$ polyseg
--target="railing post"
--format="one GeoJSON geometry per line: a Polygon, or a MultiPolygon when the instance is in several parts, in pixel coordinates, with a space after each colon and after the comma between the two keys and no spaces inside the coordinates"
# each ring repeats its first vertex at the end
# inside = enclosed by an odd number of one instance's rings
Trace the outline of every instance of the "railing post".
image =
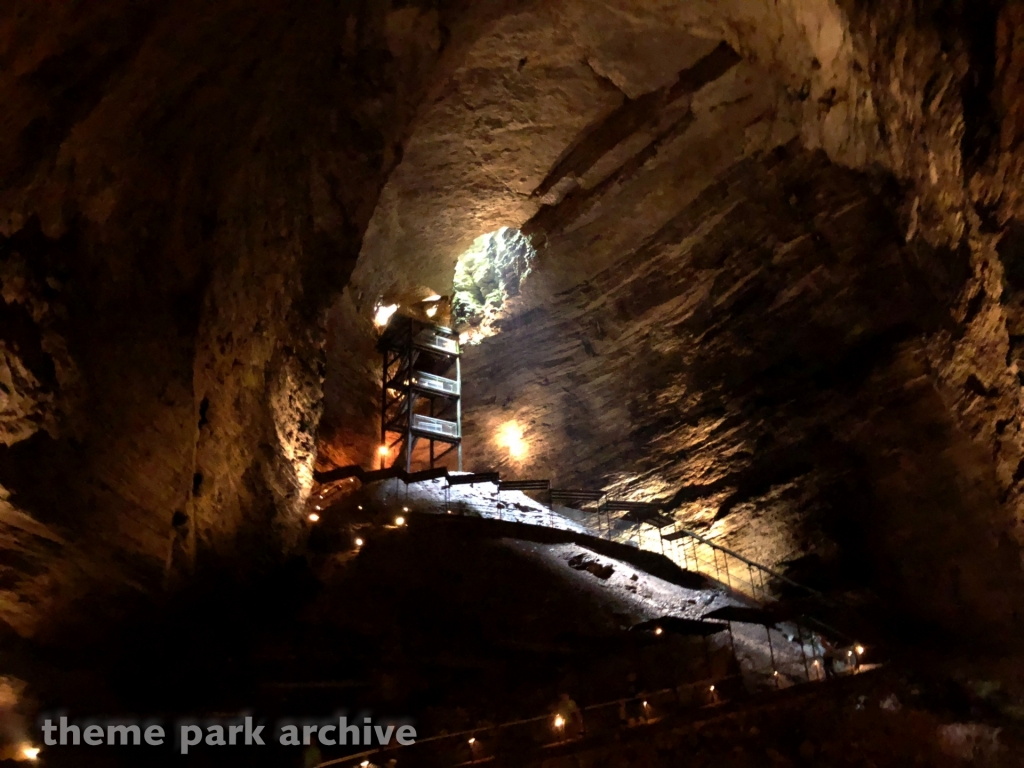
{"type": "Polygon", "coordinates": [[[796,624],[798,641],[800,645],[802,659],[805,670],[805,674],[807,682],[811,682],[810,671],[803,640],[803,634],[801,625],[798,621],[796,624]]]}
{"type": "Polygon", "coordinates": [[[775,683],[775,687],[779,688],[778,672],[773,649],[773,645],[770,633],[770,627],[766,624],[766,631],[770,653],[770,656],[773,674],[773,679],[775,683]]]}

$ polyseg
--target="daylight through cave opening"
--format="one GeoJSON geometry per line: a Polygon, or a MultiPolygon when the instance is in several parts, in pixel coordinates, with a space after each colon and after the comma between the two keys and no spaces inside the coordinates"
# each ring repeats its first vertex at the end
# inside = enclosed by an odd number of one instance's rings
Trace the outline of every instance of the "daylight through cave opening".
{"type": "Polygon", "coordinates": [[[501,318],[510,310],[508,303],[520,296],[525,281],[530,274],[536,254],[528,238],[515,228],[503,227],[495,231],[479,236],[468,250],[459,256],[455,268],[452,302],[452,322],[467,344],[476,344],[499,331],[501,318]]]}
{"type": "MultiPolygon", "coordinates": [[[[630,699],[605,741],[562,744],[558,751],[647,749],[658,722],[690,724],[695,711],[826,676],[885,659],[889,669],[851,681],[872,704],[849,713],[828,684],[807,690],[806,743],[791,739],[792,715],[765,716],[743,757],[729,728],[682,756],[728,766],[763,753],[796,763],[846,754],[881,766],[946,760],[958,744],[996,744],[1020,708],[1024,599],[1024,371],[1023,14],[1019,3],[606,0],[362,3],[253,1],[245,14],[191,0],[50,4],[8,0],[0,15],[0,285],[0,738],[0,757],[84,766],[85,757],[39,741],[32,701],[45,711],[226,712],[284,706],[280,691],[313,711],[333,689],[352,707],[417,719],[427,733],[460,732],[467,722],[513,722],[558,708],[558,737],[573,730],[575,708],[630,699]],[[405,484],[370,472],[399,458],[383,441],[381,331],[405,317],[464,333],[460,398],[466,464],[405,484]],[[779,611],[734,633],[721,627],[754,605],[779,611]],[[644,691],[676,690],[671,708],[644,691]]],[[[498,741],[475,731],[434,762],[449,764],[503,757],[498,741]]],[[[459,421],[440,405],[405,414],[445,431],[459,421]]],[[[648,762],[679,762],[679,745],[658,739],[648,762]]]]}

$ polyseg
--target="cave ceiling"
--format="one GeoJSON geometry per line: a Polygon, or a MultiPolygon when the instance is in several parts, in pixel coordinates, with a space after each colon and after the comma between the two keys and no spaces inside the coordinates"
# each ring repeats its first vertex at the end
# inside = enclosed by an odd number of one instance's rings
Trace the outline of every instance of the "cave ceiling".
{"type": "MultiPolygon", "coordinates": [[[[940,36],[858,38],[856,20],[827,4],[807,4],[780,19],[747,4],[565,4],[557,10],[532,7],[503,18],[473,47],[438,99],[423,108],[371,220],[341,316],[365,315],[374,301],[408,301],[448,290],[456,258],[481,234],[506,226],[520,228],[538,249],[534,268],[499,324],[502,332],[468,349],[464,362],[466,455],[470,467],[522,478],[545,477],[564,487],[599,487],[626,498],[660,501],[681,521],[761,561],[778,565],[811,559],[858,582],[870,571],[939,616],[950,607],[928,590],[936,572],[958,558],[957,576],[996,591],[981,565],[991,556],[1017,570],[1013,555],[973,540],[973,514],[1002,536],[1017,536],[1021,444],[1015,428],[1020,388],[1000,323],[1016,315],[1000,307],[990,260],[995,237],[964,238],[974,215],[963,180],[967,136],[962,105],[948,88],[957,68],[940,36]],[[514,421],[528,445],[526,459],[515,459],[497,437],[514,421]],[[921,564],[916,575],[880,566],[898,552],[921,564]],[[899,544],[878,545],[872,531],[903,530],[899,544]],[[935,525],[945,532],[924,544],[907,532],[935,525]]],[[[336,411],[352,408],[352,387],[334,388],[329,374],[321,456],[340,464],[373,447],[334,429],[336,411]]],[[[328,363],[348,372],[342,342],[328,363]]],[[[363,400],[374,390],[364,369],[363,400]]]]}
{"type": "Polygon", "coordinates": [[[0,621],[27,637],[105,583],[144,597],[187,581],[206,556],[248,569],[296,548],[314,467],[369,462],[378,430],[374,306],[449,293],[456,259],[478,236],[505,226],[521,229],[538,248],[534,269],[493,337],[470,349],[465,359],[467,460],[472,466],[662,500],[681,519],[775,565],[814,553],[892,580],[952,624],[965,608],[948,595],[970,593],[985,617],[1008,611],[1005,590],[988,599],[991,562],[1009,589],[1019,576],[1022,458],[1019,360],[1024,332],[1020,270],[1021,20],[1014,6],[943,11],[900,1],[873,8],[850,0],[677,2],[664,0],[366,3],[107,3],[58,7],[14,0],[0,15],[0,279],[3,288],[0,543],[0,621]],[[516,463],[492,442],[495,427],[520,421],[532,451],[516,463]]]}

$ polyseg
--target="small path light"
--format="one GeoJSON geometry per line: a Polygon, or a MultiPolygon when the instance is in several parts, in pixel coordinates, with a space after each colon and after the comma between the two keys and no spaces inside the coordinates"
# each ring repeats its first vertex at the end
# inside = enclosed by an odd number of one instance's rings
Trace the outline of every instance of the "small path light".
{"type": "Polygon", "coordinates": [[[358,548],[359,547],[363,546],[364,542],[365,541],[361,538],[356,538],[355,540],[355,544],[358,548]]]}
{"type": "Polygon", "coordinates": [[[395,519],[395,524],[398,526],[403,526],[405,523],[405,518],[401,516],[400,516],[395,519]]]}
{"type": "Polygon", "coordinates": [[[663,633],[663,629],[661,627],[657,627],[653,630],[655,635],[660,635],[663,633]]]}
{"type": "Polygon", "coordinates": [[[319,521],[320,520],[320,516],[316,513],[312,513],[308,516],[308,520],[313,523],[315,523],[319,521]]]}

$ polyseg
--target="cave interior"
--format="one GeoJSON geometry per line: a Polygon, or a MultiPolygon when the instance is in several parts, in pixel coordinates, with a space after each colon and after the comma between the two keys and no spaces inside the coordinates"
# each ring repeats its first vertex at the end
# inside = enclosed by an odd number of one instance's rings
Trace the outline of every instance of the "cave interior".
{"type": "Polygon", "coordinates": [[[223,750],[49,746],[38,729],[42,718],[327,717],[342,711],[412,723],[437,746],[364,758],[330,743],[230,751],[236,765],[456,765],[752,765],[1013,764],[1024,742],[1024,6],[1014,0],[633,0],[129,1],[66,3],[10,0],[0,6],[0,678],[0,765],[224,765],[223,750]],[[438,458],[422,439],[410,453],[382,427],[382,334],[404,323],[450,327],[460,354],[421,371],[459,380],[458,398],[420,398],[419,414],[459,423],[457,449],[438,458]],[[563,692],[581,705],[587,730],[570,737],[549,722],[563,692]],[[841,680],[823,679],[839,644],[841,680]],[[533,734],[501,728],[538,716],[533,734]]]}

